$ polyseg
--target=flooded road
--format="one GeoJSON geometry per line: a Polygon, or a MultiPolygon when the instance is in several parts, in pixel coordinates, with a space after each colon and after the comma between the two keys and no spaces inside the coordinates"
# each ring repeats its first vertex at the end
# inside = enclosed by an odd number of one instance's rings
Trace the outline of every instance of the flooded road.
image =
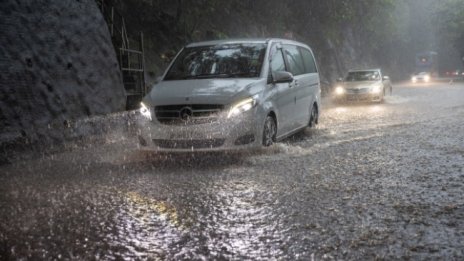
{"type": "Polygon", "coordinates": [[[132,136],[108,137],[104,142],[79,146],[69,146],[61,151],[0,166],[0,259],[35,259],[113,260],[126,259],[175,260],[190,259],[251,260],[428,259],[463,260],[464,251],[464,83],[417,84],[396,84],[392,94],[383,104],[333,104],[326,98],[318,127],[296,135],[259,152],[234,154],[161,155],[140,150],[132,136]]]}

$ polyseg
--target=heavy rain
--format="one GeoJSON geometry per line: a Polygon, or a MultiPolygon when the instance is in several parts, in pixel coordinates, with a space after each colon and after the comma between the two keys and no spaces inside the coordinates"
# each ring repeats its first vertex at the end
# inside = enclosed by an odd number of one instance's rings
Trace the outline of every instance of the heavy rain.
{"type": "Polygon", "coordinates": [[[0,7],[0,260],[464,260],[464,2],[460,0],[294,0],[172,1],[162,0],[4,0],[0,7]]]}

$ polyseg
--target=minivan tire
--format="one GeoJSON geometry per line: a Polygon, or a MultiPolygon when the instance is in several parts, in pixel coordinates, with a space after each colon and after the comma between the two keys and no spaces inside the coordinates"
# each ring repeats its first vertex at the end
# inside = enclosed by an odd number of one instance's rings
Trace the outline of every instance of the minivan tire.
{"type": "Polygon", "coordinates": [[[312,108],[311,108],[309,124],[308,125],[309,128],[315,127],[318,122],[318,117],[319,117],[318,113],[318,109],[316,104],[313,104],[312,108]]]}
{"type": "Polygon", "coordinates": [[[276,140],[277,126],[275,120],[272,116],[268,115],[266,118],[263,129],[263,146],[267,147],[272,145],[275,141],[276,140]]]}

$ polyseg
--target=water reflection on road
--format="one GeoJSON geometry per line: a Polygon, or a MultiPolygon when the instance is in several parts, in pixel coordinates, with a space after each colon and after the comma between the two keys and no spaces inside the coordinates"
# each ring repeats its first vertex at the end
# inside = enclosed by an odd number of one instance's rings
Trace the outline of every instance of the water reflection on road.
{"type": "Polygon", "coordinates": [[[394,95],[379,104],[334,104],[325,99],[319,127],[302,132],[261,151],[239,153],[163,154],[140,150],[130,137],[115,141],[78,148],[0,167],[0,257],[15,259],[169,259],[232,259],[287,260],[336,259],[402,259],[415,258],[462,259],[464,216],[462,193],[464,181],[463,125],[461,120],[464,115],[464,85],[431,85],[424,86],[395,86],[394,95]]]}

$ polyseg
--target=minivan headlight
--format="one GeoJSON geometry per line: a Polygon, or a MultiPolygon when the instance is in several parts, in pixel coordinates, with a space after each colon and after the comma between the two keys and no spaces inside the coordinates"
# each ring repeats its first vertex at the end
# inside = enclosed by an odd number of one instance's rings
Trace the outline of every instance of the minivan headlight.
{"type": "Polygon", "coordinates": [[[227,118],[230,118],[238,115],[249,110],[254,107],[257,103],[255,99],[251,98],[247,98],[239,102],[232,106],[228,113],[227,118]]]}
{"type": "Polygon", "coordinates": [[[151,113],[150,109],[142,102],[141,103],[140,113],[146,118],[150,120],[152,120],[151,113]]]}

